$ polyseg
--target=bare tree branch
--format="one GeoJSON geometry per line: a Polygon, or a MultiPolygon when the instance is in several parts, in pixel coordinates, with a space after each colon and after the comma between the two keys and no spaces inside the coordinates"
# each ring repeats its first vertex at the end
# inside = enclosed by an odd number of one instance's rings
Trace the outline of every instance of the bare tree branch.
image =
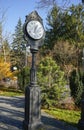
{"type": "MultiPolygon", "coordinates": [[[[45,8],[51,8],[56,5],[58,5],[59,8],[63,10],[66,10],[69,5],[70,4],[72,0],[62,0],[61,4],[59,0],[37,0],[36,4],[37,2],[37,4],[36,8],[40,9],[45,8]]],[[[84,0],[82,0],[81,1],[84,5],[84,0]]],[[[80,0],[79,1],[80,3],[80,0]]]]}
{"type": "MultiPolygon", "coordinates": [[[[53,7],[53,6],[58,4],[58,0],[42,0],[35,2],[37,3],[37,7],[38,9],[42,8],[46,8],[53,7]]],[[[62,7],[63,5],[63,8],[67,6],[70,2],[70,0],[63,0],[62,4],[63,3],[62,7]]]]}
{"type": "Polygon", "coordinates": [[[39,2],[35,2],[37,3],[37,7],[38,9],[41,8],[46,8],[54,6],[55,3],[56,5],[56,0],[40,0],[39,2]]]}

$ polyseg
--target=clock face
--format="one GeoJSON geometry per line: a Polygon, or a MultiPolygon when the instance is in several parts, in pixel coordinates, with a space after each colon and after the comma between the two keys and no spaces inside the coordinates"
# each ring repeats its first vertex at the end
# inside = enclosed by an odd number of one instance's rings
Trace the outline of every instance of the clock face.
{"type": "Polygon", "coordinates": [[[36,40],[38,40],[42,38],[44,33],[44,30],[42,24],[38,21],[30,21],[27,25],[27,29],[26,27],[28,35],[32,38],[36,40]]]}

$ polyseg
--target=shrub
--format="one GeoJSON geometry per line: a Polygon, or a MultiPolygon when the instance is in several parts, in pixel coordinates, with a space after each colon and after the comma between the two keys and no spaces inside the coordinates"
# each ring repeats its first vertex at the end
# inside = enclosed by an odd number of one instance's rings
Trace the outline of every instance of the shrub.
{"type": "Polygon", "coordinates": [[[40,63],[38,69],[38,81],[40,88],[41,86],[42,94],[42,105],[47,107],[49,108],[51,106],[55,106],[59,101],[59,100],[63,99],[66,95],[67,94],[63,94],[67,91],[67,88],[65,86],[66,82],[64,77],[64,73],[56,63],[51,57],[46,57],[44,58],[40,61],[40,63]]]}
{"type": "Polygon", "coordinates": [[[69,80],[70,78],[70,83],[71,95],[74,99],[76,105],[79,106],[80,106],[81,99],[84,87],[83,89],[83,86],[82,77],[81,73],[76,70],[73,70],[71,73],[70,77],[69,80]]]}
{"type": "Polygon", "coordinates": [[[22,68],[22,70],[18,73],[17,77],[18,75],[18,85],[21,90],[25,90],[25,87],[29,84],[29,80],[30,76],[29,77],[30,72],[29,69],[30,71],[29,67],[24,67],[26,68],[22,68]]]}

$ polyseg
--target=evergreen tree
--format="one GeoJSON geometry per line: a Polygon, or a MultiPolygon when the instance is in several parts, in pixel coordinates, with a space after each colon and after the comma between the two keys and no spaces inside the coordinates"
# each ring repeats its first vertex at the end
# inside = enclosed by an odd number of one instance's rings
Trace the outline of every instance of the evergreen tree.
{"type": "Polygon", "coordinates": [[[82,94],[84,90],[83,85],[82,77],[81,73],[76,70],[73,70],[71,73],[70,78],[70,82],[71,96],[72,96],[74,100],[76,105],[79,106],[81,101],[82,94]]]}
{"type": "MultiPolygon", "coordinates": [[[[69,70],[68,72],[72,71],[73,68],[77,68],[81,67],[81,61],[82,63],[81,56],[82,48],[84,45],[84,21],[84,16],[83,5],[80,5],[80,4],[76,6],[73,5],[64,11],[61,11],[59,7],[55,6],[52,8],[48,15],[47,19],[48,25],[46,33],[45,45],[43,49],[44,53],[48,53],[49,51],[46,50],[50,50],[50,54],[51,53],[55,60],[61,67],[64,71],[69,70]]],[[[65,75],[68,76],[70,75],[65,75]]]]}
{"type": "Polygon", "coordinates": [[[47,105],[48,107],[53,106],[55,106],[59,101],[65,97],[66,97],[66,94],[63,93],[66,93],[67,89],[65,86],[66,82],[64,76],[64,72],[60,70],[60,68],[56,63],[51,57],[46,57],[44,58],[40,61],[40,63],[38,69],[38,81],[40,88],[41,86],[42,94],[42,105],[45,106],[47,105]]]}
{"type": "Polygon", "coordinates": [[[23,36],[23,26],[21,20],[22,19],[19,19],[17,25],[15,29],[15,34],[13,36],[12,48],[11,53],[11,61],[13,65],[16,65],[20,70],[25,64],[25,42],[23,36]]]}
{"type": "Polygon", "coordinates": [[[24,90],[25,82],[25,77],[26,79],[25,74],[25,70],[24,72],[25,68],[24,70],[25,65],[26,55],[26,45],[25,41],[23,37],[23,26],[21,20],[22,19],[19,19],[17,25],[15,29],[15,34],[13,36],[13,40],[11,52],[11,70],[14,71],[13,68],[15,65],[17,67],[18,73],[17,75],[18,79],[18,85],[20,89],[24,90]]]}
{"type": "Polygon", "coordinates": [[[78,46],[84,46],[84,21],[83,23],[84,19],[84,14],[83,7],[82,5],[78,5],[76,6],[72,5],[72,6],[67,9],[68,10],[63,11],[59,10],[61,9],[56,6],[53,7],[53,8],[48,15],[47,19],[48,25],[49,26],[46,33],[46,42],[49,48],[52,49],[53,49],[53,48],[56,43],[56,41],[61,40],[65,41],[66,40],[70,42],[71,43],[75,43],[77,47],[78,46]],[[82,44],[79,44],[80,43],[82,44]]]}

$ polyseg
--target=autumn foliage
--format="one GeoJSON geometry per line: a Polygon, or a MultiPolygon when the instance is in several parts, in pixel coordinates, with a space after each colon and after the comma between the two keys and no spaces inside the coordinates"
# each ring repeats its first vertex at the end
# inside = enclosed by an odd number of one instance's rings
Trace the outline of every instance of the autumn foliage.
{"type": "Polygon", "coordinates": [[[11,72],[10,67],[11,66],[9,62],[4,62],[4,61],[1,57],[0,60],[0,80],[2,80],[4,78],[10,77],[9,78],[13,77],[13,73],[11,72]]]}

